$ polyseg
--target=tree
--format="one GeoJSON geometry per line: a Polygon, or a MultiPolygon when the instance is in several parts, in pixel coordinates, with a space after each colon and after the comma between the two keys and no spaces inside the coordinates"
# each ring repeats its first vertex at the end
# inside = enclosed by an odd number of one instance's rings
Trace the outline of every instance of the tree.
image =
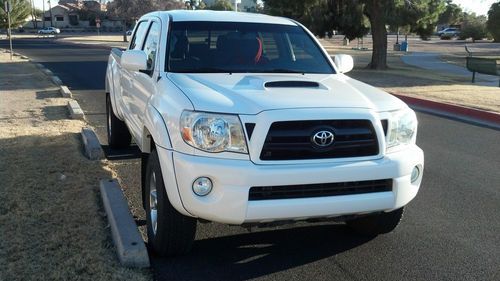
{"type": "Polygon", "coordinates": [[[138,19],[143,15],[152,11],[163,10],[182,9],[186,7],[182,1],[168,0],[115,0],[108,3],[108,13],[113,17],[121,19],[128,21],[134,21],[138,19]]]}
{"type": "Polygon", "coordinates": [[[328,2],[328,11],[323,12],[333,14],[333,18],[326,22],[329,26],[330,30],[336,28],[349,34],[351,38],[357,36],[363,35],[368,26],[364,17],[365,15],[368,19],[371,30],[373,45],[372,58],[368,67],[375,69],[387,69],[387,25],[404,26],[411,26],[412,29],[424,35],[434,28],[439,15],[444,9],[445,0],[264,0],[266,11],[271,14],[293,18],[303,23],[310,28],[314,30],[315,26],[310,24],[318,24],[317,20],[310,18],[314,15],[318,18],[312,11],[323,2],[328,2]]]}
{"type": "Polygon", "coordinates": [[[360,38],[366,35],[370,31],[369,25],[369,21],[364,12],[364,4],[360,3],[356,5],[353,5],[348,2],[338,1],[330,1],[333,2],[339,2],[337,3],[330,3],[334,5],[330,7],[330,10],[333,10],[333,17],[332,21],[335,29],[342,30],[346,38],[352,41],[357,38],[360,38]]]}
{"type": "Polygon", "coordinates": [[[459,39],[463,40],[471,38],[474,43],[476,40],[480,40],[484,38],[488,37],[488,32],[486,26],[487,18],[484,16],[478,16],[474,13],[470,14],[465,14],[464,20],[462,26],[460,34],[459,39]]]}
{"type": "Polygon", "coordinates": [[[217,0],[216,2],[207,8],[210,10],[229,11],[235,10],[231,3],[227,0],[217,0]]]}
{"type": "Polygon", "coordinates": [[[431,36],[434,32],[440,16],[446,8],[445,3],[441,0],[430,0],[428,4],[420,8],[412,11],[415,13],[412,17],[416,20],[414,24],[410,24],[412,31],[416,33],[424,40],[429,40],[431,36]]]}
{"type": "MultiPolygon", "coordinates": [[[[17,27],[23,25],[28,17],[30,16],[31,12],[31,8],[30,4],[28,0],[10,0],[12,11],[10,15],[11,21],[11,27],[17,27]]],[[[8,28],[8,18],[6,11],[4,11],[4,2],[8,0],[0,0],[0,28],[8,28]]]]}
{"type": "Polygon", "coordinates": [[[492,4],[488,12],[488,16],[487,27],[489,31],[493,37],[495,42],[500,42],[500,0],[499,2],[492,4]]]}
{"type": "Polygon", "coordinates": [[[372,58],[368,67],[374,69],[387,69],[387,34],[386,25],[391,24],[396,24],[399,26],[409,25],[413,31],[415,31],[424,37],[426,32],[434,29],[438,16],[444,10],[444,0],[363,0],[366,4],[365,9],[365,13],[370,20],[370,24],[372,32],[373,47],[372,58]]]}
{"type": "Polygon", "coordinates": [[[438,22],[440,24],[449,25],[447,26],[453,25],[460,24],[463,19],[463,12],[461,8],[461,7],[456,4],[452,3],[452,0],[447,0],[446,3],[445,10],[439,15],[438,22]]]}
{"type": "Polygon", "coordinates": [[[152,11],[161,10],[180,9],[185,7],[183,3],[178,1],[172,0],[114,0],[108,4],[108,15],[113,18],[119,19],[123,21],[124,28],[124,32],[123,39],[125,43],[127,41],[126,32],[126,25],[134,23],[138,19],[143,15],[152,11]]]}

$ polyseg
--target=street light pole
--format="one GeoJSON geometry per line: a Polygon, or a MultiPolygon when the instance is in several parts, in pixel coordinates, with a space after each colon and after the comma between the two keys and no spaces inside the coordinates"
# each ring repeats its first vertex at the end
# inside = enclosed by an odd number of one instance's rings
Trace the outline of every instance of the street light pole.
{"type": "Polygon", "coordinates": [[[8,33],[10,48],[10,59],[13,60],[13,55],[12,40],[11,21],[11,15],[12,7],[10,1],[5,1],[4,3],[6,12],[8,17],[8,33]]]}
{"type": "Polygon", "coordinates": [[[42,18],[42,24],[44,29],[45,27],[45,0],[42,0],[42,5],[43,9],[42,7],[43,11],[42,18]]]}
{"type": "Polygon", "coordinates": [[[53,17],[51,7],[51,1],[49,0],[47,1],[49,5],[49,9],[51,22],[51,27],[52,27],[54,26],[53,21],[53,17]]]}

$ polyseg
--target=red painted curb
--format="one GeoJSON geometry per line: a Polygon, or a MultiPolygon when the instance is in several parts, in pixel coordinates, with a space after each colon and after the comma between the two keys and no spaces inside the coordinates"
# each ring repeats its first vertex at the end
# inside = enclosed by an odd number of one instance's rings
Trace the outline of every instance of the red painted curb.
{"type": "Polygon", "coordinates": [[[481,110],[476,109],[462,106],[449,104],[411,97],[406,96],[398,94],[390,93],[410,105],[419,106],[430,109],[447,113],[467,118],[475,119],[486,122],[493,123],[500,126],[500,114],[493,112],[481,110]]]}

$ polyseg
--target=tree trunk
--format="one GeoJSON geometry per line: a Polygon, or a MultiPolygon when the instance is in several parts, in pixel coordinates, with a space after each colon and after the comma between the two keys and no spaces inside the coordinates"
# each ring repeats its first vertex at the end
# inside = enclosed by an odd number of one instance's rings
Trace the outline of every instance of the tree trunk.
{"type": "Polygon", "coordinates": [[[369,13],[369,18],[371,26],[372,38],[373,45],[372,58],[368,68],[382,70],[387,69],[387,32],[385,24],[384,6],[380,0],[371,0],[371,10],[369,13]]]}
{"type": "Polygon", "coordinates": [[[126,32],[127,34],[127,30],[126,21],[124,20],[122,21],[123,31],[123,42],[128,42],[127,36],[126,32]]]}

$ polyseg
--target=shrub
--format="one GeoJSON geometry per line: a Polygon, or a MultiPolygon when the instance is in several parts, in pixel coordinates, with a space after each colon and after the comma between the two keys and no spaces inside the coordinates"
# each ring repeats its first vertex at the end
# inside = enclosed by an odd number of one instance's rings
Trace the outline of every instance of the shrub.
{"type": "Polygon", "coordinates": [[[496,42],[500,42],[500,2],[499,2],[492,4],[488,12],[488,16],[487,27],[490,33],[493,37],[495,41],[496,42]]]}
{"type": "Polygon", "coordinates": [[[470,21],[465,24],[465,25],[461,30],[461,32],[459,36],[459,39],[464,40],[472,37],[472,41],[479,40],[488,37],[488,32],[486,28],[486,24],[484,22],[480,21],[470,21]]]}

